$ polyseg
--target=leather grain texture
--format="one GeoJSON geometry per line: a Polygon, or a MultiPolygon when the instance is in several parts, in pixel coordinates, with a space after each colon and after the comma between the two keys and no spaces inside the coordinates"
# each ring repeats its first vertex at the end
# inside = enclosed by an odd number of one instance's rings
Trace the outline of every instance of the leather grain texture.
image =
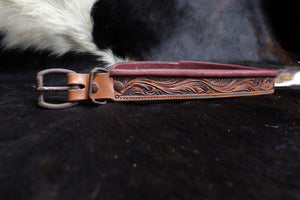
{"type": "Polygon", "coordinates": [[[185,61],[177,62],[135,62],[121,63],[114,65],[110,71],[110,76],[166,76],[197,77],[255,77],[259,76],[272,77],[276,77],[279,73],[273,70],[260,69],[256,68],[237,65],[216,63],[202,62],[185,61]]]}
{"type": "MultiPolygon", "coordinates": [[[[162,62],[136,62],[120,63],[113,66],[109,73],[96,73],[92,81],[97,87],[97,91],[90,95],[95,99],[109,99],[115,101],[142,101],[165,100],[200,99],[209,98],[218,98],[261,95],[272,94],[274,91],[275,78],[279,73],[274,70],[267,70],[250,67],[227,64],[209,63],[186,61],[182,61],[178,63],[162,62]]],[[[89,82],[90,75],[86,74],[80,74],[72,73],[68,75],[68,85],[73,86],[73,85],[82,86],[81,89],[69,91],[69,101],[79,101],[88,99],[88,91],[91,86],[89,82]]]]}
{"type": "Polygon", "coordinates": [[[217,98],[235,97],[250,96],[272,94],[274,91],[274,78],[211,78],[199,79],[193,78],[151,78],[144,77],[132,78],[126,78],[117,77],[115,81],[122,83],[123,87],[119,90],[115,90],[115,101],[126,101],[173,100],[217,98]]]}

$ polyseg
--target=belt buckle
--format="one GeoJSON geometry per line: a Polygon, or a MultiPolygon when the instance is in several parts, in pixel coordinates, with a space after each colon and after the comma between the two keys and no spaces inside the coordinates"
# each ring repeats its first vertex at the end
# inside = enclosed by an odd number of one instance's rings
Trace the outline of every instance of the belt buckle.
{"type": "Polygon", "coordinates": [[[43,85],[44,80],[44,76],[50,74],[62,74],[77,73],[71,70],[56,68],[53,69],[47,69],[42,71],[37,74],[37,97],[38,105],[41,107],[49,109],[63,109],[73,107],[79,104],[77,103],[79,102],[69,102],[58,104],[49,103],[45,102],[44,97],[44,92],[49,91],[66,91],[74,89],[78,89],[78,86],[50,86],[48,87],[43,85]]]}

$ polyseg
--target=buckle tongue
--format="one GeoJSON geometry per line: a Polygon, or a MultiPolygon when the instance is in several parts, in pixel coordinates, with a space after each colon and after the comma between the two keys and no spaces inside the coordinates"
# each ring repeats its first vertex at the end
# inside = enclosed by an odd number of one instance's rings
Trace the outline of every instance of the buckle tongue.
{"type": "Polygon", "coordinates": [[[75,71],[64,69],[56,68],[52,68],[54,69],[47,69],[42,71],[37,74],[37,97],[38,105],[41,107],[49,109],[63,109],[73,107],[79,104],[77,103],[79,102],[69,102],[58,104],[49,103],[45,102],[44,97],[44,92],[49,91],[65,91],[77,89],[80,87],[78,86],[44,86],[43,84],[44,80],[44,76],[50,74],[63,74],[76,73],[75,71]]]}

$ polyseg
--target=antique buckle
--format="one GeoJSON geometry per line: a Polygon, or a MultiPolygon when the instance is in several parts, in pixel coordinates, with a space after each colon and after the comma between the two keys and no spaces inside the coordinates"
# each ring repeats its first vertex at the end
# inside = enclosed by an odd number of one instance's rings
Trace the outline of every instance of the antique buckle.
{"type": "Polygon", "coordinates": [[[88,96],[89,98],[94,104],[103,105],[107,104],[107,100],[102,101],[96,100],[93,96],[92,98],[93,88],[93,80],[95,73],[99,72],[103,72],[107,73],[110,71],[104,68],[98,67],[97,67],[95,68],[94,69],[90,71],[90,77],[89,81],[88,96]]]}
{"type": "Polygon", "coordinates": [[[41,107],[49,109],[63,109],[73,107],[79,104],[77,103],[79,102],[69,102],[58,104],[49,103],[45,102],[44,97],[44,92],[49,91],[66,91],[70,90],[79,89],[79,86],[50,86],[48,87],[43,85],[44,80],[44,76],[50,74],[62,74],[77,73],[71,70],[56,68],[53,69],[50,69],[44,70],[38,73],[37,76],[37,97],[38,105],[41,107]]]}

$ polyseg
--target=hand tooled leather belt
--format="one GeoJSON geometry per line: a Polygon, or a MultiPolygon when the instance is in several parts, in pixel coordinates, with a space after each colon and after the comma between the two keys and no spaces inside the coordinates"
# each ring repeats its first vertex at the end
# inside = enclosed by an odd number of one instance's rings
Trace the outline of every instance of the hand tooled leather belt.
{"type": "Polygon", "coordinates": [[[53,109],[67,108],[77,105],[79,101],[89,100],[96,104],[106,104],[107,100],[118,101],[137,101],[198,99],[213,98],[236,97],[273,94],[275,79],[279,72],[272,70],[267,70],[250,67],[226,64],[199,62],[182,61],[178,63],[168,62],[137,62],[119,63],[113,66],[109,71],[103,68],[95,68],[88,74],[81,74],[70,70],[60,69],[52,69],[44,70],[38,73],[37,77],[38,105],[44,108],[53,109]],[[67,86],[63,87],[45,87],[43,84],[43,78],[46,74],[67,73],[67,86]],[[44,100],[44,91],[58,91],[68,90],[68,102],[61,104],[46,103],[44,100]]]}

